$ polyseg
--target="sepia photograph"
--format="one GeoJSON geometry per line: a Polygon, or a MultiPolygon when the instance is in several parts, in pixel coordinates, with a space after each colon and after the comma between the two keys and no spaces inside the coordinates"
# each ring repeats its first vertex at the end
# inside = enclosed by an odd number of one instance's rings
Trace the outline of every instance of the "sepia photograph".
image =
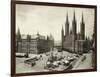
{"type": "Polygon", "coordinates": [[[14,51],[13,51],[15,55],[14,57],[15,59],[14,64],[15,62],[15,72],[16,74],[23,73],[27,73],[54,72],[64,71],[64,72],[90,69],[91,71],[92,69],[95,70],[96,68],[96,6],[87,6],[83,5],[82,7],[77,5],[70,6],[70,3],[69,5],[65,4],[63,6],[59,4],[59,5],[51,3],[52,4],[46,3],[48,4],[44,3],[34,2],[30,4],[28,3],[18,2],[20,3],[15,3],[15,19],[14,17],[15,23],[15,42],[14,40],[15,47],[14,51]]]}

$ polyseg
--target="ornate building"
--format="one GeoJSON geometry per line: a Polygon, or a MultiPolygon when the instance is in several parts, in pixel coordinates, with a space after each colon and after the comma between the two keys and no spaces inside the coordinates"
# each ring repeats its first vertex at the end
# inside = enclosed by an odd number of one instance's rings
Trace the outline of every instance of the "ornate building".
{"type": "Polygon", "coordinates": [[[35,35],[21,35],[19,28],[18,31],[16,35],[16,52],[21,53],[35,53],[33,54],[44,53],[50,51],[50,47],[51,49],[54,45],[54,40],[52,36],[52,35],[46,37],[41,35],[38,33],[35,35]]]}
{"type": "Polygon", "coordinates": [[[70,25],[68,17],[68,13],[66,17],[65,28],[65,32],[63,28],[63,26],[61,31],[62,37],[61,35],[62,41],[62,48],[67,50],[71,52],[79,53],[83,53],[84,49],[85,35],[85,24],[83,16],[83,15],[82,13],[82,17],[80,25],[80,31],[81,32],[77,33],[77,21],[75,15],[75,11],[73,15],[72,25],[72,29],[69,30],[69,25],[70,25]]]}

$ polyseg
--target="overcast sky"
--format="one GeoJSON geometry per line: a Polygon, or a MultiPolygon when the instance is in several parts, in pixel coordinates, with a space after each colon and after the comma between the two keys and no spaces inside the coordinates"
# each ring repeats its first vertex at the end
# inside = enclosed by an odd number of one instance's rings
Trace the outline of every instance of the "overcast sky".
{"type": "Polygon", "coordinates": [[[79,8],[65,7],[49,6],[45,6],[33,5],[29,5],[17,4],[16,7],[16,32],[18,28],[20,28],[21,34],[30,34],[32,35],[37,33],[38,32],[42,35],[50,35],[50,33],[52,34],[55,40],[61,40],[61,31],[62,25],[65,30],[65,23],[67,12],[68,14],[70,25],[70,29],[72,26],[72,22],[74,9],[75,11],[75,12],[77,23],[77,32],[81,31],[80,30],[80,24],[82,15],[82,11],[83,12],[85,24],[85,32],[86,36],[92,37],[90,36],[93,34],[94,18],[94,9],[83,8],[79,8]]]}

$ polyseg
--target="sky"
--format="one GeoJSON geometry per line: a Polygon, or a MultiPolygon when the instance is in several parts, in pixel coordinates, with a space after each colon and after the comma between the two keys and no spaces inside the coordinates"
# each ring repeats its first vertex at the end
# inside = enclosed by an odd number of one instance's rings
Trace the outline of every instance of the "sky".
{"type": "Polygon", "coordinates": [[[35,5],[30,5],[20,4],[16,4],[16,33],[19,27],[21,34],[28,34],[33,35],[38,33],[39,32],[40,34],[45,36],[48,35],[52,34],[52,35],[56,41],[59,40],[61,40],[61,33],[62,25],[65,30],[65,26],[66,16],[68,12],[68,16],[70,29],[72,28],[72,23],[74,10],[75,12],[75,14],[77,22],[77,32],[80,32],[80,26],[82,15],[82,11],[83,13],[83,14],[85,25],[85,35],[91,37],[92,33],[93,35],[94,19],[94,9],[86,8],[82,8],[66,7],[51,6],[35,5]]]}

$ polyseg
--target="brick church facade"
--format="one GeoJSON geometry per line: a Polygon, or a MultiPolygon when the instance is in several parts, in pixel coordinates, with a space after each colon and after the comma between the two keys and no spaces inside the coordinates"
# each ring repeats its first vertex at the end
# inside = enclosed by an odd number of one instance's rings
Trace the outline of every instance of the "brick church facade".
{"type": "Polygon", "coordinates": [[[75,15],[75,11],[73,15],[72,25],[72,29],[69,30],[69,24],[70,24],[68,19],[68,15],[67,13],[65,25],[65,31],[62,26],[61,34],[62,36],[61,35],[62,41],[62,48],[67,50],[71,52],[79,53],[83,53],[84,51],[85,35],[85,24],[83,14],[82,15],[81,21],[80,24],[80,32],[77,33],[77,21],[75,15]]]}

